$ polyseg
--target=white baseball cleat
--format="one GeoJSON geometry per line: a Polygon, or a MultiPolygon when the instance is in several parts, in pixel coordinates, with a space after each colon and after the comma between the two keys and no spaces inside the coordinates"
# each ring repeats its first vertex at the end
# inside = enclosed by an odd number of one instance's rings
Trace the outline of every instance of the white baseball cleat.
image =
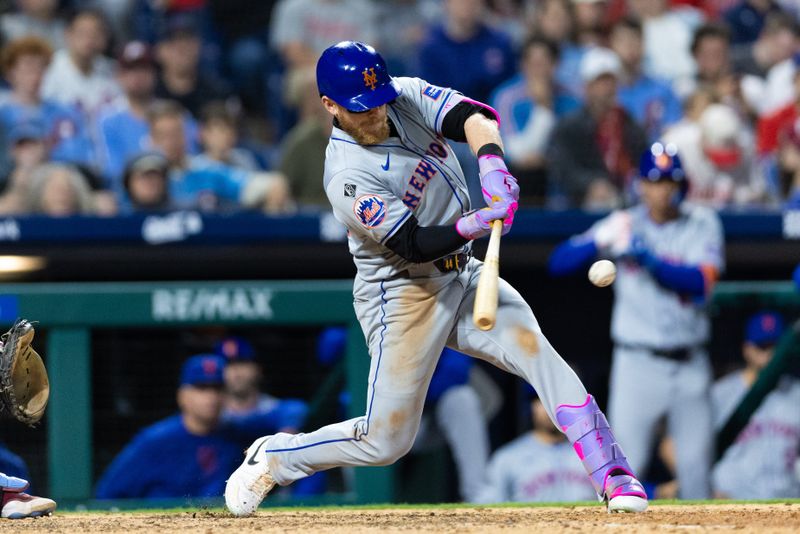
{"type": "Polygon", "coordinates": [[[648,504],[647,500],[637,496],[624,495],[613,498],[608,503],[607,507],[608,513],[640,513],[646,511],[648,504]]]}
{"type": "Polygon", "coordinates": [[[230,512],[237,516],[247,516],[253,514],[269,492],[274,487],[275,483],[270,473],[266,455],[263,451],[269,436],[257,439],[247,450],[245,460],[233,473],[227,481],[225,492],[226,505],[230,512]]]}
{"type": "Polygon", "coordinates": [[[648,503],[646,493],[641,483],[634,477],[627,473],[618,473],[608,477],[605,482],[605,490],[604,494],[607,501],[607,509],[609,513],[638,513],[643,512],[648,508],[648,503]]]}

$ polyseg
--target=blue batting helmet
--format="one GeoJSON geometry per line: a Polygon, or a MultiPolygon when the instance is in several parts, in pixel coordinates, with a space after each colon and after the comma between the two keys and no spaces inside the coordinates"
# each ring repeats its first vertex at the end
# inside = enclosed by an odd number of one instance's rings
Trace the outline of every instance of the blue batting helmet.
{"type": "Polygon", "coordinates": [[[343,41],[326,49],[319,58],[316,69],[317,85],[321,96],[325,95],[351,112],[362,112],[378,107],[395,99],[400,95],[401,89],[388,74],[385,61],[374,48],[364,43],[352,41],[343,41]]]}
{"type": "Polygon", "coordinates": [[[641,157],[639,170],[641,179],[652,182],[656,182],[662,180],[670,180],[681,185],[678,201],[682,201],[688,190],[688,181],[680,159],[677,153],[677,148],[672,144],[665,145],[659,142],[651,144],[650,148],[644,151],[641,157]]]}

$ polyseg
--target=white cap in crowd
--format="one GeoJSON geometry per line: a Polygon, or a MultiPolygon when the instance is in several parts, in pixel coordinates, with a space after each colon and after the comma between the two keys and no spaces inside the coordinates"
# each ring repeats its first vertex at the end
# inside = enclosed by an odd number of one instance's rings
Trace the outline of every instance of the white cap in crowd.
{"type": "Polygon", "coordinates": [[[581,61],[580,68],[580,75],[583,82],[586,83],[593,81],[603,75],[610,74],[619,78],[623,71],[621,62],[617,54],[607,48],[601,47],[594,47],[587,51],[581,61]]]}
{"type": "Polygon", "coordinates": [[[735,110],[726,104],[711,104],[704,110],[699,119],[704,153],[717,167],[729,167],[739,164],[741,157],[741,148],[740,143],[743,126],[741,121],[735,110]]]}

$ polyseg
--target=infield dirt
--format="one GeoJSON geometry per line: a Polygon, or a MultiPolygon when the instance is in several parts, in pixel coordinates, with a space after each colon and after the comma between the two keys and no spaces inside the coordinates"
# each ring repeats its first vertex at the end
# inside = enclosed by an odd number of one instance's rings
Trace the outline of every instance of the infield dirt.
{"type": "Polygon", "coordinates": [[[13,521],[0,519],[0,532],[32,533],[158,533],[195,532],[207,534],[292,532],[330,533],[399,532],[502,532],[591,533],[602,532],[651,533],[679,532],[800,533],[800,504],[733,504],[729,505],[652,506],[646,513],[637,515],[607,514],[602,507],[518,508],[345,509],[339,510],[263,511],[251,518],[235,518],[224,512],[210,511],[182,512],[165,514],[136,512],[128,513],[66,513],[44,518],[13,521]]]}

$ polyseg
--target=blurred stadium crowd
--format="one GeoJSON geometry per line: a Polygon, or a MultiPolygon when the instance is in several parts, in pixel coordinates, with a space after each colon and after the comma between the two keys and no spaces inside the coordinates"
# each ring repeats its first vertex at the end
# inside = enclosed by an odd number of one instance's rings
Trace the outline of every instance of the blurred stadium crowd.
{"type": "MultiPolygon", "coordinates": [[[[386,57],[391,74],[417,76],[488,102],[500,111],[508,158],[521,184],[524,207],[606,209],[629,204],[638,156],[651,141],[662,140],[677,145],[691,181],[690,199],[716,208],[773,209],[800,202],[800,68],[800,9],[795,2],[772,0],[286,0],[251,2],[244,0],[19,0],[7,3],[0,25],[4,85],[0,94],[2,181],[0,212],[7,214],[102,215],[189,207],[220,213],[248,210],[282,213],[327,207],[320,179],[330,122],[318,100],[313,72],[317,56],[329,44],[346,39],[369,41],[386,57]]],[[[467,150],[458,155],[468,173],[476,172],[467,150]]]]}

